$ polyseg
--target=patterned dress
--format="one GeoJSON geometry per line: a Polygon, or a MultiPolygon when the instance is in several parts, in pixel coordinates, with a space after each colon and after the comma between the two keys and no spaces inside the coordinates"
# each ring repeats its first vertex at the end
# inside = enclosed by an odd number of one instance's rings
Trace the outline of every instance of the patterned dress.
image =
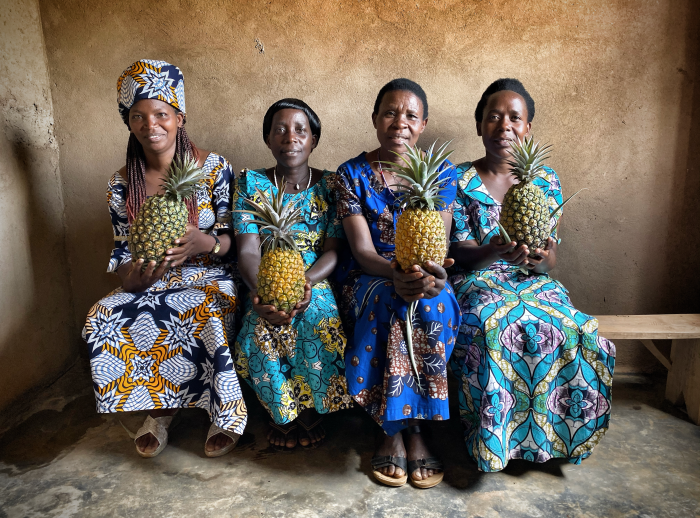
{"type": "MultiPolygon", "coordinates": [[[[253,388],[262,404],[277,424],[289,424],[304,410],[313,408],[321,414],[348,408],[353,402],[348,394],[343,355],[346,343],[335,299],[327,279],[313,285],[310,304],[304,312],[296,315],[289,325],[273,326],[254,311],[250,297],[246,300],[242,326],[235,343],[235,364],[239,375],[253,388]]],[[[285,202],[292,198],[303,206],[303,221],[291,227],[296,231],[295,240],[302,254],[305,269],[309,269],[322,254],[325,238],[344,238],[342,226],[337,219],[332,173],[324,172],[322,179],[310,188],[295,194],[284,194],[285,202]]],[[[255,189],[278,192],[262,170],[245,170],[240,177],[234,199],[235,210],[251,210],[245,199],[259,201],[255,189]]],[[[236,212],[234,216],[235,234],[258,233],[258,226],[250,222],[251,216],[236,212]]]]}
{"type": "MultiPolygon", "coordinates": [[[[217,257],[204,254],[189,259],[179,267],[172,268],[145,292],[128,293],[119,287],[94,305],[88,314],[83,334],[89,348],[91,369],[98,412],[105,413],[166,408],[197,407],[205,409],[214,423],[222,428],[242,434],[247,420],[247,412],[231,357],[228,337],[235,337],[236,288],[230,266],[221,262],[217,257]]],[[[234,177],[229,163],[221,156],[210,152],[202,168],[208,173],[206,188],[198,192],[199,228],[207,233],[214,234],[230,226],[231,210],[229,186],[234,177]]],[[[126,211],[126,181],[116,172],[109,182],[107,194],[115,241],[108,269],[111,273],[132,259],[127,244],[129,229],[126,211]]]]}
{"type": "MultiPolygon", "coordinates": [[[[343,314],[349,330],[349,347],[346,354],[348,383],[349,389],[354,398],[380,425],[388,435],[393,435],[406,427],[405,419],[424,419],[441,420],[449,418],[446,366],[454,345],[460,321],[459,307],[449,283],[436,298],[419,301],[414,320],[413,344],[419,379],[415,377],[408,355],[405,340],[405,321],[408,304],[396,294],[392,281],[386,278],[364,274],[355,258],[351,258],[339,267],[338,281],[342,284],[343,314]]],[[[339,167],[338,176],[339,190],[338,217],[342,219],[354,215],[363,215],[368,224],[374,245],[379,255],[389,260],[394,258],[396,221],[399,213],[393,192],[380,183],[363,153],[339,167]]],[[[453,202],[456,188],[455,170],[446,163],[440,178],[445,182],[448,207],[453,202]]]]}
{"type": "MultiPolygon", "coordinates": [[[[597,334],[598,320],[574,309],[565,288],[547,274],[525,273],[503,261],[497,261],[486,269],[474,272],[457,271],[451,278],[462,312],[462,322],[451,366],[461,383],[460,410],[468,451],[482,471],[501,471],[511,459],[524,459],[535,462],[544,462],[552,458],[566,458],[577,464],[589,456],[608,428],[610,414],[612,378],[615,360],[615,345],[597,334]]],[[[455,205],[454,219],[456,228],[451,241],[475,240],[481,246],[498,234],[497,220],[502,206],[490,196],[471,162],[458,166],[462,173],[455,205]]],[[[546,193],[551,211],[563,201],[559,180],[554,170],[548,169],[545,176],[534,183],[546,193]]],[[[553,226],[560,214],[551,220],[553,226]]]]}

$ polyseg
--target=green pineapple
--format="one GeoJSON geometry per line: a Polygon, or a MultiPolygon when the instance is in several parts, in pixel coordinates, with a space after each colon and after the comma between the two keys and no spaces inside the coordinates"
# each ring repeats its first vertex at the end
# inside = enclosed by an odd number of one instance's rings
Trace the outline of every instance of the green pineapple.
{"type": "Polygon", "coordinates": [[[140,208],[131,226],[128,239],[128,244],[133,260],[144,259],[144,269],[150,261],[155,261],[157,265],[161,264],[165,257],[165,251],[173,246],[173,241],[185,235],[188,219],[188,211],[185,200],[195,195],[196,191],[202,188],[201,181],[206,177],[206,173],[198,167],[196,158],[190,157],[183,162],[176,158],[172,162],[167,175],[163,180],[164,193],[155,195],[146,199],[140,208]]]}

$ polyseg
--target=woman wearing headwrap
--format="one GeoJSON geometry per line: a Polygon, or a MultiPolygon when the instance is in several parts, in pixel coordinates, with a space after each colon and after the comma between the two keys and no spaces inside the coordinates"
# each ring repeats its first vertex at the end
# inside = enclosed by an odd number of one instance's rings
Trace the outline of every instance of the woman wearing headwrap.
{"type": "Polygon", "coordinates": [[[211,457],[223,455],[234,447],[246,424],[247,413],[229,350],[229,340],[235,336],[236,289],[229,266],[222,259],[233,245],[226,231],[231,221],[230,185],[234,178],[230,164],[218,154],[198,149],[189,139],[184,128],[186,118],[183,74],[180,69],[163,61],[140,60],[124,71],[117,83],[119,112],[130,131],[126,165],[109,180],[107,195],[115,242],[107,271],[119,274],[123,285],[91,307],[83,333],[88,346],[98,413],[150,410],[149,415],[135,436],[136,450],[142,457],[155,457],[167,444],[168,428],[178,408],[198,407],[207,410],[212,422],[205,445],[205,454],[211,457]],[[186,234],[174,242],[161,265],[152,261],[143,268],[143,258],[133,262],[127,244],[130,227],[141,205],[148,196],[162,193],[161,184],[175,156],[181,160],[193,156],[207,175],[195,200],[188,202],[189,221],[186,234]]]}

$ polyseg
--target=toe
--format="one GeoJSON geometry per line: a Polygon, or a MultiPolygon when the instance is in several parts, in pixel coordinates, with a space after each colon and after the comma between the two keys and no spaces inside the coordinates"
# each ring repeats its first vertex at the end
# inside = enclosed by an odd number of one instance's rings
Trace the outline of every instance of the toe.
{"type": "Polygon", "coordinates": [[[405,475],[404,471],[400,468],[396,467],[395,469],[394,467],[394,475],[392,475],[396,478],[401,478],[405,475]]]}

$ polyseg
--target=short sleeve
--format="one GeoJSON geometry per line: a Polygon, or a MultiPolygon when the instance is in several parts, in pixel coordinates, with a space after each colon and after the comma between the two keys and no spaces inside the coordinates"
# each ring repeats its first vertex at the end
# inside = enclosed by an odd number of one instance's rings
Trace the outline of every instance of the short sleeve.
{"type": "Polygon", "coordinates": [[[336,177],[335,185],[337,192],[337,218],[341,220],[347,217],[357,215],[362,215],[363,211],[360,201],[362,196],[360,182],[355,180],[350,173],[349,169],[344,165],[339,168],[336,177]]]}
{"type": "Polygon", "coordinates": [[[327,215],[327,220],[326,237],[333,238],[344,239],[346,238],[341,220],[337,216],[338,191],[337,182],[338,176],[336,173],[326,172],[324,176],[325,188],[327,195],[328,210],[327,215]]]}
{"type": "Polygon", "coordinates": [[[107,270],[106,272],[115,273],[119,267],[131,261],[132,257],[128,247],[128,243],[129,227],[126,208],[126,182],[117,171],[108,182],[107,197],[109,211],[113,229],[114,241],[114,247],[111,254],[107,270]]]}
{"type": "Polygon", "coordinates": [[[234,235],[245,234],[259,234],[258,225],[252,222],[253,216],[238,211],[245,210],[255,210],[247,201],[249,199],[254,199],[255,185],[254,173],[252,171],[245,169],[241,173],[238,179],[233,198],[233,203],[234,211],[232,216],[232,220],[234,229],[234,235]]]}
{"type": "MultiPolygon", "coordinates": [[[[543,178],[538,179],[540,185],[548,199],[548,202],[550,213],[552,213],[560,206],[563,201],[562,191],[560,181],[555,171],[549,168],[545,168],[546,173],[543,178]]],[[[563,211],[561,210],[550,218],[551,237],[556,240],[558,239],[558,223],[563,211]]]]}
{"type": "Polygon", "coordinates": [[[438,181],[443,183],[443,188],[439,194],[444,197],[445,207],[441,210],[444,212],[453,212],[454,207],[453,206],[456,197],[459,172],[457,167],[448,160],[445,160],[441,166],[441,172],[438,181]]]}
{"type": "Polygon", "coordinates": [[[469,213],[469,208],[471,204],[470,198],[460,190],[456,196],[453,207],[454,207],[453,214],[454,230],[451,237],[451,242],[456,242],[472,240],[477,240],[477,231],[473,224],[474,222],[469,213]]]}

